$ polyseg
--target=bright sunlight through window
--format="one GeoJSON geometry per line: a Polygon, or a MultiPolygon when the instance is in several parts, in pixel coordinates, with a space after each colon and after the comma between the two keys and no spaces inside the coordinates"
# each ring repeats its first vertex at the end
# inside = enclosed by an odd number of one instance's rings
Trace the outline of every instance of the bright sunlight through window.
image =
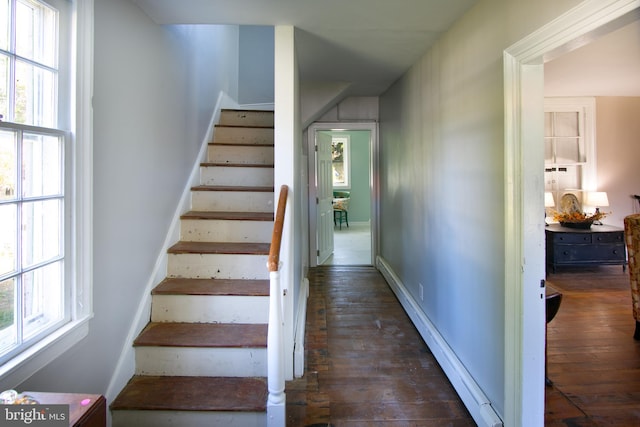
{"type": "Polygon", "coordinates": [[[3,117],[0,132],[0,363],[8,360],[69,320],[69,309],[65,299],[65,205],[64,182],[65,133],[58,128],[58,11],[46,4],[33,0],[0,0],[0,113],[3,117]]]}

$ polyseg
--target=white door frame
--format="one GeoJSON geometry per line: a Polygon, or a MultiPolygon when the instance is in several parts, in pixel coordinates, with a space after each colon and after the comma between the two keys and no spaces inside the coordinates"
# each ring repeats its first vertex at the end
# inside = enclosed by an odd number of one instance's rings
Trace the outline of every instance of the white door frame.
{"type": "Polygon", "coordinates": [[[540,282],[544,277],[544,232],[540,213],[544,210],[543,197],[544,189],[542,151],[544,96],[542,91],[544,79],[544,62],[590,42],[595,38],[621,27],[639,18],[640,0],[587,0],[504,51],[505,130],[505,384],[504,425],[536,426],[544,424],[544,357],[540,357],[545,344],[540,325],[544,325],[544,311],[539,309],[544,290],[540,282]]]}
{"type": "Polygon", "coordinates": [[[378,122],[315,122],[308,127],[307,132],[308,154],[309,200],[309,264],[311,268],[317,266],[317,246],[316,217],[317,213],[316,206],[316,199],[317,195],[316,188],[315,145],[315,135],[317,131],[345,130],[350,131],[370,131],[370,175],[369,179],[371,196],[371,264],[375,266],[377,254],[379,230],[379,155],[378,122]]]}

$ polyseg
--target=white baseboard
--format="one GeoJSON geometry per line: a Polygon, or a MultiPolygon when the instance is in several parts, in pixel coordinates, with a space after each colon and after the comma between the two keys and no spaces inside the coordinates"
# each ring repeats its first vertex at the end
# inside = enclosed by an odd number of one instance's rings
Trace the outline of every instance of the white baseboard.
{"type": "Polygon", "coordinates": [[[376,261],[377,268],[383,275],[434,356],[438,362],[478,426],[485,427],[500,427],[504,424],[491,405],[489,400],[459,359],[418,304],[392,269],[382,257],[378,257],[376,261]]]}
{"type": "Polygon", "coordinates": [[[200,150],[194,164],[188,181],[183,189],[182,195],[175,211],[166,237],[151,274],[148,280],[129,332],[125,341],[117,364],[105,394],[107,401],[112,401],[124,387],[135,371],[135,357],[133,342],[149,321],[151,306],[151,290],[167,276],[168,248],[179,240],[180,230],[180,218],[183,213],[189,210],[190,206],[191,188],[200,183],[200,164],[206,160],[208,143],[213,140],[213,133],[215,126],[219,119],[221,109],[228,108],[232,101],[223,91],[218,97],[209,126],[208,130],[201,144],[200,150]]]}
{"type": "Polygon", "coordinates": [[[303,376],[304,372],[304,341],[306,330],[306,321],[307,303],[309,292],[309,282],[308,278],[304,278],[300,287],[300,294],[298,300],[298,313],[296,321],[296,325],[294,341],[294,377],[299,378],[303,376]]]}

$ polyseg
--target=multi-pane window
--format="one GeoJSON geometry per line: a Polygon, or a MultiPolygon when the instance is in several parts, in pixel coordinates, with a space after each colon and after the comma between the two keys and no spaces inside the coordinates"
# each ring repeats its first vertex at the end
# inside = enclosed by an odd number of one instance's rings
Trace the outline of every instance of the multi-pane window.
{"type": "Polygon", "coordinates": [[[58,105],[58,44],[59,12],[46,3],[33,0],[0,0],[0,113],[3,117],[0,127],[0,363],[8,360],[69,320],[68,291],[65,282],[65,220],[67,209],[65,194],[65,144],[68,139],[65,132],[59,129],[58,105]]]}
{"type": "Polygon", "coordinates": [[[556,204],[565,193],[572,193],[581,201],[582,196],[586,190],[592,190],[595,182],[595,153],[594,120],[594,102],[592,98],[547,98],[545,102],[545,125],[544,142],[545,164],[545,191],[553,193],[556,204]]]}
{"type": "Polygon", "coordinates": [[[56,10],[44,3],[32,0],[0,0],[0,17],[6,29],[0,32],[0,65],[0,112],[7,121],[51,128],[57,127],[57,99],[58,51],[57,47],[58,15],[56,10]]]}

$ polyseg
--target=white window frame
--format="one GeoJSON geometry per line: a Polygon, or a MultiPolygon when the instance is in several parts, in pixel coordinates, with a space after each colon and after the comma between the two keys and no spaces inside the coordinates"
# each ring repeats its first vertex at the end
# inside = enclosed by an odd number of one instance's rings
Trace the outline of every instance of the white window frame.
{"type": "MultiPolygon", "coordinates": [[[[584,194],[589,191],[595,191],[597,187],[596,132],[596,105],[595,98],[591,97],[549,97],[544,100],[544,112],[577,112],[580,129],[582,133],[584,143],[585,161],[580,163],[582,170],[582,184],[581,188],[559,190],[553,193],[557,208],[561,196],[568,192],[577,193],[576,195],[580,200],[584,194]]],[[[545,168],[567,166],[569,163],[557,163],[553,162],[549,163],[545,162],[545,168]]]]}
{"type": "Polygon", "coordinates": [[[67,249],[65,259],[70,268],[66,268],[69,292],[68,294],[71,320],[0,367],[0,390],[14,388],[87,336],[89,329],[88,321],[93,316],[92,301],[92,209],[93,203],[91,190],[93,186],[92,172],[93,140],[93,120],[91,102],[93,90],[93,22],[94,0],[70,0],[73,9],[72,48],[70,69],[72,74],[69,98],[71,115],[69,137],[66,152],[66,168],[70,168],[65,190],[68,195],[67,216],[72,219],[65,224],[69,229],[68,238],[64,243],[67,249]]]}

